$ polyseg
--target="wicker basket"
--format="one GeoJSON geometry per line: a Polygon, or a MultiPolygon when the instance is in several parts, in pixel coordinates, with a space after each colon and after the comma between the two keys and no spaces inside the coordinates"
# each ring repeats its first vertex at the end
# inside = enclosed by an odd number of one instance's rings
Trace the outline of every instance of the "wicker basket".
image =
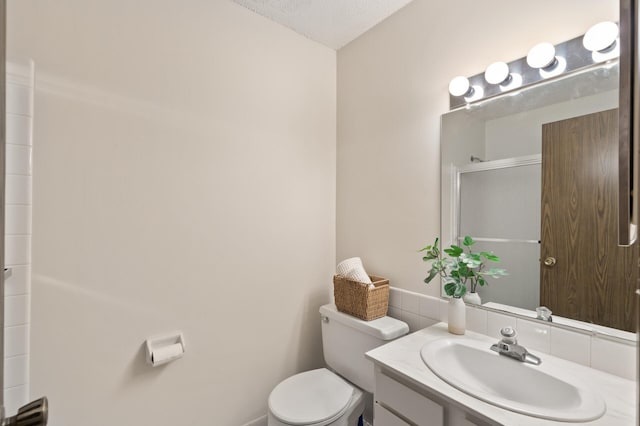
{"type": "Polygon", "coordinates": [[[333,279],[334,283],[334,293],[335,303],[338,310],[364,320],[368,321],[383,317],[387,314],[389,297],[389,280],[381,277],[370,275],[371,280],[376,288],[370,289],[368,284],[352,281],[340,275],[335,275],[333,279]]]}

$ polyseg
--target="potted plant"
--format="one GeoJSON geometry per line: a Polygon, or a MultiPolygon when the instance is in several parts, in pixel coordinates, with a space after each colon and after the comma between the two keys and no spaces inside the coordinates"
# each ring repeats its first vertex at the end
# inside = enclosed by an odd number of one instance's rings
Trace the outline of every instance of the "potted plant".
{"type": "Polygon", "coordinates": [[[478,286],[482,287],[488,284],[486,278],[491,277],[496,279],[507,274],[506,269],[493,268],[485,269],[487,262],[500,262],[500,258],[492,253],[483,251],[478,253],[472,252],[471,248],[476,242],[469,236],[465,236],[462,243],[463,247],[453,245],[442,251],[449,256],[444,258],[438,246],[439,238],[435,240],[434,244],[425,247],[419,252],[426,252],[423,261],[432,263],[424,282],[429,283],[437,276],[441,277],[446,295],[456,298],[464,298],[465,302],[480,305],[481,301],[477,292],[478,286]],[[470,292],[466,293],[469,288],[470,292]]]}

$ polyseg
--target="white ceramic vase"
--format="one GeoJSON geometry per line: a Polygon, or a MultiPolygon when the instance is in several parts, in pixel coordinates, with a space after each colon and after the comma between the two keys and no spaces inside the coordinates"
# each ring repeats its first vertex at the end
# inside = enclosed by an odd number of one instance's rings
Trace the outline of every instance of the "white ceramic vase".
{"type": "Polygon", "coordinates": [[[459,335],[465,334],[466,322],[466,314],[465,303],[463,299],[458,297],[451,297],[449,301],[448,308],[448,329],[449,333],[459,335]]]}
{"type": "Polygon", "coordinates": [[[464,302],[467,304],[481,305],[481,299],[478,293],[476,292],[467,292],[463,297],[464,302]]]}

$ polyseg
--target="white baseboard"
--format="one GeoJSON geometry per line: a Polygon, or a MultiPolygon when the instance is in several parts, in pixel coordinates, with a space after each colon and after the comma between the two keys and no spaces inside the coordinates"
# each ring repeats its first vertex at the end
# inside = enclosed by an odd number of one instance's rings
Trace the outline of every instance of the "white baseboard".
{"type": "Polygon", "coordinates": [[[267,426],[267,415],[264,415],[254,420],[249,422],[242,426],[267,426]]]}

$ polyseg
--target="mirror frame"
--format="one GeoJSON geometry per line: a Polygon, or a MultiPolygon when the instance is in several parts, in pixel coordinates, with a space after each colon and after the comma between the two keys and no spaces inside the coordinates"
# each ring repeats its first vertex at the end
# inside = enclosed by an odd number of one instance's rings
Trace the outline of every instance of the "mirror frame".
{"type": "MultiPolygon", "coordinates": [[[[640,144],[638,140],[640,133],[640,66],[639,61],[640,33],[639,29],[640,23],[638,0],[619,0],[620,28],[620,62],[619,142],[619,172],[619,244],[639,244],[637,240],[637,221],[640,193],[634,197],[633,190],[640,191],[640,177],[638,162],[640,144]],[[636,225],[634,233],[632,224],[636,225]]],[[[636,313],[636,395],[637,401],[636,424],[640,426],[640,280],[636,285],[635,299],[636,313]]],[[[637,265],[640,268],[640,258],[637,265]]]]}
{"type": "Polygon", "coordinates": [[[633,153],[636,145],[638,120],[637,115],[638,92],[637,67],[637,23],[635,17],[637,17],[637,0],[620,0],[620,59],[619,106],[619,168],[618,191],[619,196],[618,209],[618,240],[620,246],[630,246],[636,241],[637,233],[637,201],[633,196],[634,184],[637,180],[637,156],[633,153]]]}
{"type": "MultiPolygon", "coordinates": [[[[630,86],[626,94],[632,98],[625,100],[625,104],[620,103],[620,107],[624,107],[624,115],[620,114],[620,123],[628,126],[629,132],[626,140],[619,139],[621,144],[626,143],[631,157],[628,163],[634,171],[623,177],[627,182],[631,181],[633,188],[640,192],[640,174],[638,170],[638,161],[640,144],[638,140],[640,133],[640,68],[638,47],[640,47],[640,22],[638,0],[620,0],[620,22],[624,29],[625,33],[621,35],[621,58],[625,58],[625,73],[627,73],[630,86]]],[[[640,426],[640,280],[636,286],[636,292],[635,296],[636,304],[636,390],[637,403],[636,422],[640,426]]],[[[631,198],[633,212],[638,213],[638,196],[631,198]]],[[[640,259],[638,259],[638,267],[640,267],[640,259]]],[[[639,244],[636,240],[635,244],[639,244]]]]}

